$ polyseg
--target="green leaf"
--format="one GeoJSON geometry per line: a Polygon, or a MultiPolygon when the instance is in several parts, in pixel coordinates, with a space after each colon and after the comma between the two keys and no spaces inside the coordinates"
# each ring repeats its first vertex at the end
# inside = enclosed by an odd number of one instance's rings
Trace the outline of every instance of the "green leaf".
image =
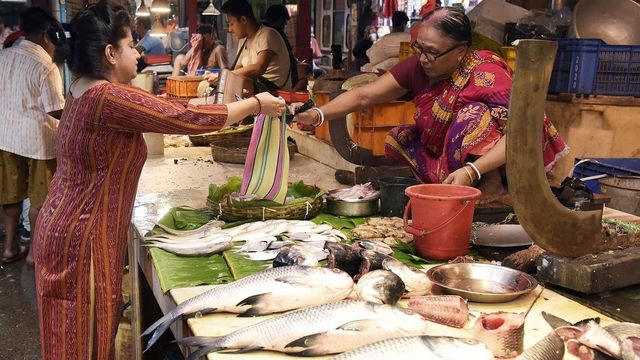
{"type": "Polygon", "coordinates": [[[227,183],[219,186],[215,184],[209,184],[209,198],[216,202],[220,202],[229,194],[235,192],[239,192],[241,188],[242,182],[242,178],[236,176],[228,178],[227,183]]]}
{"type": "Polygon", "coordinates": [[[233,277],[237,280],[264,270],[268,266],[273,262],[269,261],[255,261],[248,258],[232,250],[228,250],[223,253],[223,256],[228,266],[233,277]]]}
{"type": "Polygon", "coordinates": [[[322,213],[317,216],[311,220],[317,224],[321,224],[324,223],[330,225],[336,229],[342,230],[343,229],[353,229],[357,226],[365,223],[368,218],[362,217],[349,217],[337,216],[325,213],[322,213]]]}
{"type": "Polygon", "coordinates": [[[432,261],[422,258],[415,254],[415,250],[412,243],[407,244],[402,242],[397,242],[397,244],[392,246],[394,253],[394,257],[405,264],[419,269],[423,269],[423,265],[429,264],[440,263],[436,261],[432,261]]]}
{"type": "Polygon", "coordinates": [[[319,189],[318,187],[307,185],[302,181],[297,182],[289,185],[287,193],[287,196],[291,196],[297,199],[300,198],[309,198],[314,199],[319,196],[321,196],[324,192],[319,189]]]}

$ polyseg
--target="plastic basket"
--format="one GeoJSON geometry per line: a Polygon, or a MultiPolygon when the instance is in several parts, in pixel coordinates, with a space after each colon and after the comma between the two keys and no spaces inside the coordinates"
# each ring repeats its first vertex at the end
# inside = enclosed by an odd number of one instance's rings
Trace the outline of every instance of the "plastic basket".
{"type": "MultiPolygon", "coordinates": [[[[594,158],[592,159],[586,159],[583,163],[581,159],[576,159],[576,165],[573,172],[573,177],[582,178],[605,174],[609,177],[618,176],[640,176],[640,158],[594,158]]],[[[588,188],[597,193],[600,193],[600,186],[599,179],[585,181],[588,188]]]]}
{"type": "Polygon", "coordinates": [[[599,39],[560,39],[555,63],[549,87],[549,93],[565,93],[626,96],[640,96],[640,46],[630,46],[608,45],[599,39]]]}

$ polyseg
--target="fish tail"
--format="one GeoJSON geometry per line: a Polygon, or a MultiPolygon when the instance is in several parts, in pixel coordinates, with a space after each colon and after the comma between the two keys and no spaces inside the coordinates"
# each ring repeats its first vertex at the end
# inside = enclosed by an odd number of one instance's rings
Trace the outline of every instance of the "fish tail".
{"type": "Polygon", "coordinates": [[[145,336],[153,333],[150,339],[148,340],[146,348],[144,350],[145,353],[160,337],[169,327],[177,318],[173,312],[169,312],[146,329],[140,336],[145,336]]]}
{"type": "Polygon", "coordinates": [[[217,351],[222,350],[225,348],[222,344],[223,337],[211,337],[196,336],[192,337],[188,337],[177,341],[179,344],[192,347],[198,347],[195,351],[190,354],[187,360],[196,360],[207,355],[208,353],[217,351]]]}

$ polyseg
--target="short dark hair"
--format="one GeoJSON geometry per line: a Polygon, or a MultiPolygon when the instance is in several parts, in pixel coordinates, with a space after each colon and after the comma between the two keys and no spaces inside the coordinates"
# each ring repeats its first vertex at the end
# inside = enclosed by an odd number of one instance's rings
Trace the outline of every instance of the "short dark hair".
{"type": "Polygon", "coordinates": [[[409,18],[405,12],[401,11],[396,11],[393,13],[392,20],[392,27],[397,28],[404,25],[409,22],[409,18]]]}
{"type": "Polygon", "coordinates": [[[119,6],[113,7],[105,1],[101,1],[95,5],[77,14],[71,22],[71,50],[68,59],[68,65],[75,76],[90,76],[98,78],[103,77],[106,71],[104,63],[104,50],[108,44],[117,47],[119,41],[127,36],[131,30],[131,19],[126,10],[119,6]]]}
{"type": "Polygon", "coordinates": [[[228,0],[222,5],[221,9],[222,13],[239,19],[244,16],[251,21],[257,22],[252,8],[250,4],[245,0],[228,0]]]}
{"type": "Polygon", "coordinates": [[[152,26],[151,19],[148,17],[137,17],[135,21],[136,21],[136,25],[138,24],[144,28],[146,30],[150,30],[152,26]]]}
{"type": "Polygon", "coordinates": [[[59,23],[57,19],[52,16],[43,9],[38,7],[29,7],[21,14],[22,22],[22,29],[26,35],[41,34],[46,32],[49,27],[52,23],[59,23]]]}
{"type": "Polygon", "coordinates": [[[266,11],[264,15],[264,19],[265,21],[274,23],[281,19],[286,20],[290,20],[290,15],[287,8],[282,4],[276,4],[269,7],[266,11]]]}
{"type": "Polygon", "coordinates": [[[442,8],[437,8],[423,17],[421,22],[427,22],[437,30],[458,42],[464,43],[468,45],[472,45],[472,28],[470,20],[462,10],[452,7],[440,7],[442,8]]]}

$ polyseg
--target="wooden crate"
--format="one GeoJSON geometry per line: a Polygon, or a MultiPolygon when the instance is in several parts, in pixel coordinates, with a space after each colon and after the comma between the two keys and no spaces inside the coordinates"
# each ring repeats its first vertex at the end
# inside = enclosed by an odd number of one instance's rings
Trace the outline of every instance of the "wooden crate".
{"type": "MultiPolygon", "coordinates": [[[[329,130],[328,122],[325,122],[320,126],[315,129],[314,133],[317,138],[326,142],[332,144],[330,135],[329,130]]],[[[318,107],[322,106],[328,103],[330,98],[330,94],[322,92],[320,93],[315,93],[315,102],[318,107]]]]}
{"type": "Polygon", "coordinates": [[[189,97],[191,98],[199,96],[198,91],[198,84],[205,78],[198,76],[169,76],[167,80],[166,90],[168,95],[178,97],[189,97]]]}
{"type": "Polygon", "coordinates": [[[414,118],[415,106],[413,102],[408,102],[394,101],[389,103],[375,106],[372,108],[353,114],[352,121],[353,128],[352,139],[360,146],[372,150],[373,154],[377,156],[384,156],[384,144],[387,133],[397,126],[414,123],[414,118]]]}

